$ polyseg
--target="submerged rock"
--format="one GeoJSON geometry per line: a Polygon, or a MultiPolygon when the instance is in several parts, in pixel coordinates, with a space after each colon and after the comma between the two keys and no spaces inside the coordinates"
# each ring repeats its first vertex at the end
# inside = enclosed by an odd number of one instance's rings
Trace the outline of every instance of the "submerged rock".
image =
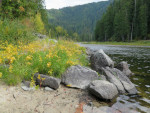
{"type": "Polygon", "coordinates": [[[67,71],[63,74],[61,79],[62,83],[70,87],[73,87],[83,89],[87,88],[87,87],[91,81],[96,80],[100,79],[99,78],[99,77],[96,71],[93,70],[89,68],[80,66],[81,65],[75,65],[77,66],[73,66],[67,69],[67,71]]]}
{"type": "Polygon", "coordinates": [[[98,107],[93,107],[86,105],[84,105],[83,108],[83,113],[120,113],[120,111],[116,109],[110,107],[104,106],[97,108],[98,107]]]}
{"type": "Polygon", "coordinates": [[[103,67],[108,67],[106,66],[110,67],[114,67],[114,63],[112,59],[107,55],[106,55],[102,49],[99,50],[92,54],[90,61],[91,59],[91,67],[95,70],[99,72],[99,70],[100,72],[103,67]]]}
{"type": "Polygon", "coordinates": [[[133,74],[129,68],[128,63],[124,61],[120,62],[116,67],[118,69],[123,72],[123,73],[129,77],[130,76],[133,74]]]}
{"type": "Polygon", "coordinates": [[[49,76],[37,73],[34,75],[35,81],[36,79],[36,84],[38,85],[42,84],[40,85],[44,87],[49,87],[54,89],[58,89],[61,81],[60,79],[49,76]],[[40,79],[37,77],[40,76],[40,79]],[[43,81],[42,79],[43,77],[43,81]]]}
{"type": "Polygon", "coordinates": [[[91,93],[97,97],[101,99],[111,100],[118,95],[118,91],[115,85],[107,81],[103,80],[96,80],[92,82],[91,82],[88,89],[90,92],[91,93]]]}

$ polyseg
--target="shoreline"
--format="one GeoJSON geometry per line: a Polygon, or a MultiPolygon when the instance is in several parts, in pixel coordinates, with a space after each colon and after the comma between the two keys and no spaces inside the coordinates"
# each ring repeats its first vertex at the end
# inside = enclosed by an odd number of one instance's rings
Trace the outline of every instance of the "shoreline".
{"type": "Polygon", "coordinates": [[[96,44],[92,43],[85,43],[79,42],[76,44],[84,44],[95,45],[99,45],[108,46],[112,46],[125,47],[133,47],[146,48],[150,48],[150,46],[142,46],[138,45],[140,46],[136,45],[113,45],[109,44],[111,45],[107,44],[102,44],[94,43],[96,44]]]}
{"type": "Polygon", "coordinates": [[[145,47],[150,48],[150,41],[148,40],[146,41],[142,41],[128,42],[78,42],[76,43],[85,44],[93,44],[100,45],[113,46],[119,46],[132,47],[145,47]]]}

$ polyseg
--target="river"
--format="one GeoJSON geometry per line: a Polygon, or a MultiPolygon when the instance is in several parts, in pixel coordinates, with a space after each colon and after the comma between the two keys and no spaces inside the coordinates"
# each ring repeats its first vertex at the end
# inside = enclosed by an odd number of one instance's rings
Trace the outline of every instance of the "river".
{"type": "MultiPolygon", "coordinates": [[[[131,113],[135,112],[133,113],[150,113],[150,48],[148,47],[142,47],[124,46],[115,46],[105,45],[87,44],[79,44],[84,47],[88,47],[91,49],[96,50],[103,49],[105,53],[111,57],[115,62],[115,64],[119,63],[121,61],[127,61],[129,65],[132,72],[136,74],[134,75],[130,78],[132,82],[136,85],[136,87],[138,90],[138,95],[131,95],[133,96],[125,95],[120,95],[113,104],[109,105],[109,107],[112,107],[119,110],[120,112],[125,113],[125,110],[128,109],[129,109],[131,113]]],[[[128,111],[126,111],[126,113],[128,113],[128,111]]]]}

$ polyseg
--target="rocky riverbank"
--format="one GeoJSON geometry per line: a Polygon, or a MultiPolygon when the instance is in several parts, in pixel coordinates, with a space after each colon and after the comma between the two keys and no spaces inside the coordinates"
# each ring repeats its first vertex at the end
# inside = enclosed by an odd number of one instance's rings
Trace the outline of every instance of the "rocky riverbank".
{"type": "Polygon", "coordinates": [[[21,84],[22,90],[20,86],[14,87],[9,87],[5,88],[1,86],[1,92],[2,90],[1,97],[4,98],[0,101],[1,103],[1,108],[3,112],[29,112],[29,111],[33,112],[54,113],[54,112],[61,113],[80,113],[82,112],[87,113],[90,111],[95,113],[95,109],[102,113],[108,110],[112,110],[117,111],[117,109],[106,108],[102,109],[96,109],[96,108],[91,111],[93,107],[93,103],[94,98],[98,100],[110,101],[116,97],[120,94],[128,94],[132,95],[137,94],[137,91],[134,84],[130,80],[128,77],[132,75],[132,73],[129,69],[128,64],[124,62],[119,63],[115,69],[114,61],[101,50],[97,51],[93,51],[87,48],[87,52],[88,58],[91,64],[92,69],[78,65],[72,66],[66,70],[66,72],[62,75],[60,79],[37,73],[35,74],[34,79],[36,84],[44,88],[40,88],[37,90],[35,90],[34,87],[30,87],[31,82],[23,81],[22,86],[21,84]],[[8,108],[10,109],[3,109],[8,108]]]}

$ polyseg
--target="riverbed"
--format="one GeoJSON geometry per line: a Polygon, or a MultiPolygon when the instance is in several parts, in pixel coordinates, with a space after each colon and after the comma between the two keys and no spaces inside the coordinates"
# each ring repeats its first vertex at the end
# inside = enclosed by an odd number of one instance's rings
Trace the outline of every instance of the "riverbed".
{"type": "Polygon", "coordinates": [[[129,113],[127,112],[134,113],[150,113],[150,47],[146,47],[122,46],[104,45],[90,44],[79,44],[84,47],[88,47],[91,49],[96,50],[103,49],[105,53],[111,57],[115,62],[115,64],[119,63],[121,61],[127,61],[129,65],[131,70],[134,74],[130,79],[135,85],[138,90],[138,95],[131,95],[133,96],[127,95],[120,95],[116,100],[116,101],[111,104],[107,104],[107,106],[118,110],[123,113],[129,113]]]}

